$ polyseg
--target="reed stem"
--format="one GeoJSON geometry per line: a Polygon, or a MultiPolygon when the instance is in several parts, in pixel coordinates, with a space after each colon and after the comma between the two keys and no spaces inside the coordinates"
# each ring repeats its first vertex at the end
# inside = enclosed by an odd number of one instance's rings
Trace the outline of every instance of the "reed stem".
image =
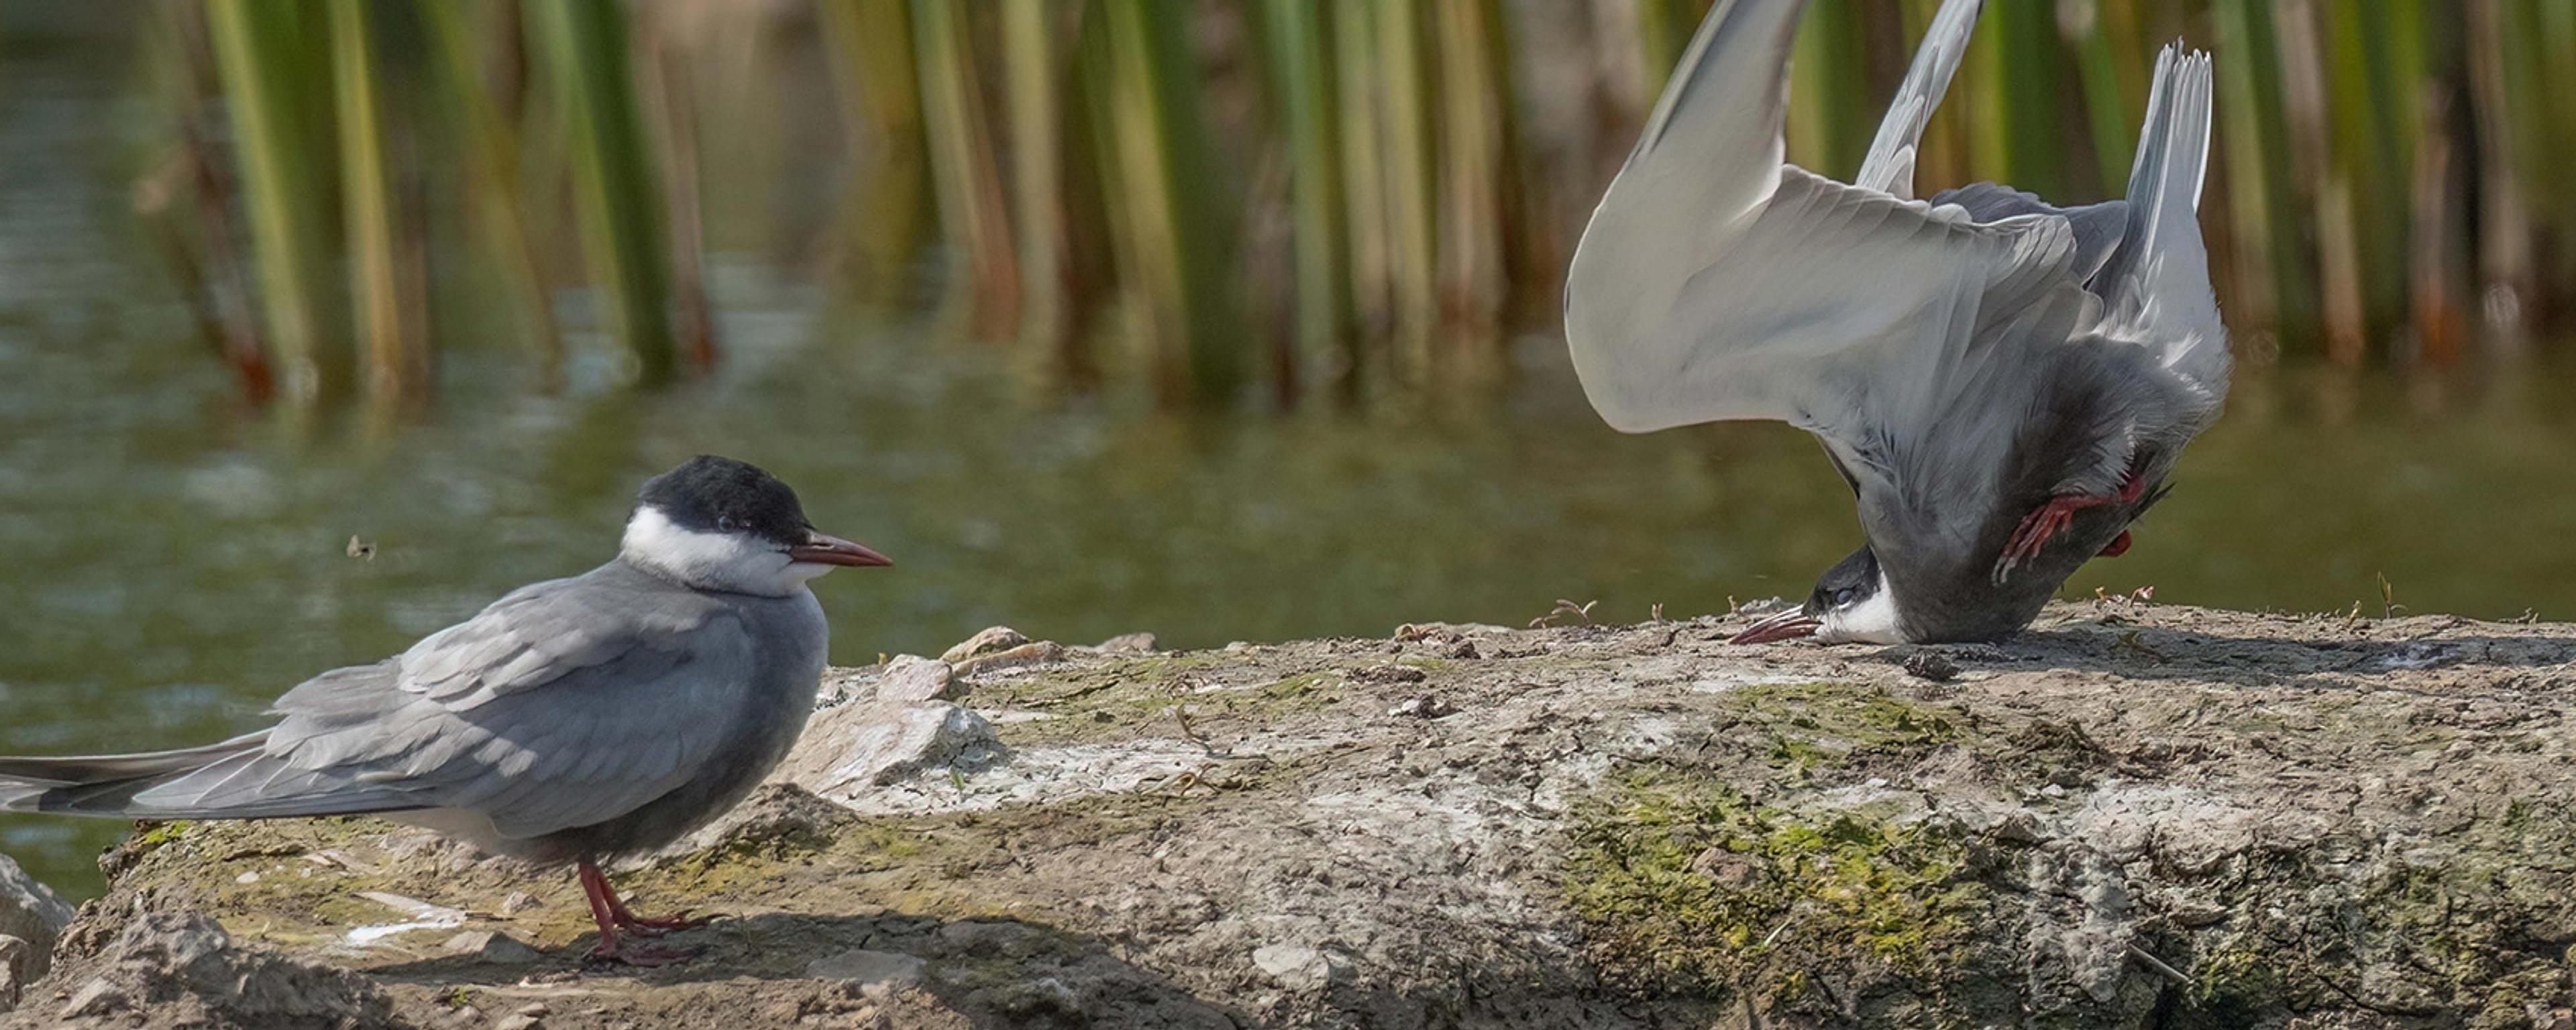
{"type": "Polygon", "coordinates": [[[559,389],[562,381],[563,346],[548,287],[539,269],[537,244],[523,214],[518,137],[513,119],[485,83],[484,63],[478,53],[476,29],[460,5],[441,0],[423,0],[414,6],[442,68],[440,97],[457,116],[470,176],[471,201],[481,242],[497,269],[517,331],[536,359],[543,389],[559,389]]]}
{"type": "Polygon", "coordinates": [[[309,5],[242,0],[209,0],[208,24],[234,130],[234,153],[240,168],[267,337],[275,354],[285,396],[297,405],[308,405],[345,383],[347,363],[344,351],[327,345],[323,276],[326,216],[333,209],[314,141],[300,131],[316,80],[328,73],[312,60],[313,45],[306,39],[309,5]]]}
{"type": "Polygon", "coordinates": [[[1132,281],[1141,291],[1153,346],[1152,373],[1158,395],[1168,403],[1222,403],[1231,401],[1243,376],[1240,331],[1225,269],[1233,237],[1231,226],[1216,210],[1203,125],[1194,87],[1195,69],[1180,33],[1184,5],[1168,0],[1101,0],[1105,64],[1100,119],[1110,131],[1119,188],[1112,213],[1123,218],[1132,281]]]}
{"type": "Polygon", "coordinates": [[[1351,272],[1346,261],[1341,150],[1331,21],[1346,12],[1305,0],[1266,0],[1264,5],[1290,166],[1295,346],[1299,378],[1309,384],[1348,386],[1355,366],[1349,298],[1351,272]]]}
{"type": "Polygon", "coordinates": [[[913,0],[912,15],[923,109],[941,222],[953,255],[951,285],[957,303],[965,304],[963,320],[973,335],[988,339],[1006,338],[1018,328],[1021,285],[1011,226],[987,114],[976,72],[978,67],[967,25],[970,13],[961,0],[913,0]]]}
{"type": "Polygon", "coordinates": [[[425,400],[429,389],[429,353],[409,303],[414,295],[404,284],[404,250],[419,237],[416,227],[399,223],[400,212],[387,155],[387,127],[379,91],[380,71],[371,34],[370,0],[330,0],[344,217],[350,281],[368,393],[378,403],[396,407],[413,406],[425,400]]]}
{"type": "Polygon", "coordinates": [[[1508,85],[1503,76],[1500,43],[1502,9],[1492,0],[1435,0],[1433,11],[1439,43],[1439,151],[1438,288],[1449,355],[1470,374],[1489,374],[1496,358],[1502,312],[1509,286],[1506,272],[1505,231],[1513,214],[1505,208],[1507,170],[1513,159],[1506,146],[1508,85]]]}
{"type": "Polygon", "coordinates": [[[615,0],[544,0],[525,7],[546,56],[568,146],[576,213],[592,278],[605,297],[611,331],[628,349],[638,381],[648,386],[669,383],[676,371],[675,343],[669,311],[668,256],[662,207],[636,107],[623,12],[615,0]]]}
{"type": "Polygon", "coordinates": [[[1397,375],[1401,381],[1418,386],[1428,384],[1434,365],[1432,342],[1438,318],[1434,142],[1431,129],[1430,86],[1420,10],[1412,0],[1376,0],[1375,16],[1379,77],[1379,128],[1382,136],[1393,299],[1393,336],[1397,375]]]}

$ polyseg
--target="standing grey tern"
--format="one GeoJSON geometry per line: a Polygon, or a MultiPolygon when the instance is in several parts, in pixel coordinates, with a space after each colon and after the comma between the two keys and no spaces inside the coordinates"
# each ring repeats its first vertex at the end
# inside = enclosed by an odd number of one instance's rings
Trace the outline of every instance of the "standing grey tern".
{"type": "Polygon", "coordinates": [[[1721,0],[1703,23],[1581,239],[1569,272],[1564,309],[1569,350],[1589,401],[1614,429],[1637,433],[1715,420],[1779,419],[1816,435],[1855,495],[1866,544],[1827,572],[1804,605],[1760,622],[1734,638],[1746,644],[1795,638],[1886,643],[1995,640],[2021,630],[2083,561],[2127,550],[2130,523],[2161,497],[2180,450],[2218,416],[2232,367],[2196,221],[2210,126],[2210,59],[2172,44],[2160,56],[2125,199],[2063,209],[2009,187],[1984,182],[1913,200],[1916,144],[1959,62],[1979,13],[1979,0],[1947,0],[1933,21],[1852,185],[1783,162],[1786,71],[1804,0],[1721,0]]]}
{"type": "Polygon", "coordinates": [[[615,559],[579,576],[528,585],[386,661],[323,672],[275,701],[276,726],[214,744],[175,751],[86,757],[0,758],[0,809],[148,819],[232,819],[372,814],[433,829],[484,851],[544,864],[574,863],[601,937],[590,958],[645,966],[677,961],[689,954],[631,941],[701,924],[703,919],[637,917],[608,885],[599,861],[668,844],[740,802],[785,756],[809,717],[826,659],[827,623],[806,582],[838,566],[888,566],[883,554],[813,529],[790,487],[748,463],[702,455],[643,485],[615,559]]]}

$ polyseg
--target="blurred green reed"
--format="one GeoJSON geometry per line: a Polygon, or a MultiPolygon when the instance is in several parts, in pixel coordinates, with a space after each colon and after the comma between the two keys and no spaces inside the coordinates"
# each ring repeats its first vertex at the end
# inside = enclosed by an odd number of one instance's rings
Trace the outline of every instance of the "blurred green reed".
{"type": "Polygon", "coordinates": [[[318,121],[316,108],[330,101],[328,51],[314,35],[322,8],[311,2],[270,3],[259,0],[208,0],[206,18],[231,121],[268,342],[288,397],[305,402],[341,387],[349,361],[328,330],[334,297],[323,280],[328,245],[324,202],[331,198],[329,156],[304,128],[318,121]]]}
{"type": "Polygon", "coordinates": [[[525,197],[521,176],[520,135],[489,83],[483,52],[493,32],[493,15],[512,15],[512,9],[495,5],[464,5],[441,0],[421,0],[415,5],[437,66],[431,74],[440,88],[433,93],[453,118],[470,173],[469,186],[478,234],[492,268],[498,269],[515,331],[536,356],[539,383],[549,390],[561,385],[563,350],[554,310],[540,266],[540,252],[524,211],[525,197]]]}
{"type": "Polygon", "coordinates": [[[368,394],[380,403],[397,405],[418,400],[428,387],[429,357],[412,313],[423,298],[414,284],[421,273],[415,258],[421,234],[407,226],[388,149],[394,145],[381,90],[378,47],[370,29],[372,0],[330,0],[329,9],[348,270],[368,394]]]}
{"type": "MultiPolygon", "coordinates": [[[[815,0],[755,5],[689,0],[626,8],[614,1],[202,0],[203,31],[164,34],[212,51],[240,187],[161,190],[246,226],[250,261],[225,256],[217,232],[162,218],[197,292],[217,299],[251,266],[259,355],[241,357],[242,321],[205,301],[207,333],[241,368],[272,362],[292,399],[328,396],[360,355],[371,394],[411,397],[432,385],[415,277],[429,238],[406,183],[455,191],[546,383],[560,362],[548,254],[577,248],[606,324],[648,384],[675,376],[674,317],[702,361],[713,352],[699,281],[698,182],[763,166],[701,153],[696,123],[708,100],[767,94],[692,85],[712,77],[812,74],[791,62],[707,63],[662,35],[744,22],[769,53],[809,37],[839,115],[790,109],[779,132],[831,132],[846,156],[819,253],[837,293],[884,306],[941,289],[953,335],[1017,343],[1058,382],[1140,388],[1171,404],[1405,393],[1492,378],[1510,332],[1550,329],[1565,252],[1709,0],[1601,0],[1571,13],[1547,0],[815,0]],[[461,153],[462,174],[413,175],[400,163],[461,153]],[[511,57],[525,53],[542,103],[523,103],[511,57]],[[573,200],[569,241],[551,198],[573,200]],[[377,88],[419,76],[431,89],[377,88]],[[427,96],[437,116],[399,109],[427,96]]],[[[2121,194],[2157,48],[2175,37],[2216,51],[2220,76],[2214,162],[2203,217],[2222,303],[2249,357],[2311,354],[2346,364],[2455,361],[2576,314],[2576,191],[2540,189],[2554,160],[2576,151],[2576,3],[2560,0],[1987,0],[1985,19],[1917,162],[1922,192],[1993,178],[2071,205],[2121,194]]],[[[1789,126],[1791,158],[1837,177],[1851,174],[1937,0],[1814,0],[1797,43],[1789,126]]],[[[218,147],[191,133],[182,155],[218,147]]]]}
{"type": "Polygon", "coordinates": [[[1230,399],[1241,377],[1248,334],[1239,319],[1227,268],[1236,222],[1219,206],[1210,165],[1214,158],[1199,105],[1195,61],[1183,32],[1188,5],[1174,0],[1098,0],[1096,21],[1084,27],[1094,123],[1106,126],[1103,181],[1116,183],[1111,206],[1121,274],[1139,287],[1146,372],[1156,395],[1167,403],[1230,399]]]}
{"type": "Polygon", "coordinates": [[[1013,332],[1019,317],[1019,272],[994,135],[997,125],[984,100],[974,32],[969,32],[977,7],[949,0],[913,0],[912,25],[930,159],[941,222],[952,232],[951,279],[967,287],[956,294],[956,314],[978,336],[997,337],[1013,332]]]}
{"type": "Polygon", "coordinates": [[[1300,385],[1349,387],[1356,383],[1357,356],[1352,350],[1351,288],[1343,182],[1343,127],[1338,114],[1339,81],[1334,74],[1333,5],[1317,5],[1308,0],[1262,0],[1266,34],[1272,50],[1273,93],[1290,171],[1294,344],[1295,361],[1283,372],[1291,395],[1300,385]]]}
{"type": "Polygon", "coordinates": [[[546,61],[570,156],[571,190],[588,266],[596,289],[603,293],[613,332],[628,347],[640,382],[657,385],[675,377],[677,362],[671,312],[665,217],[656,168],[637,110],[624,12],[616,0],[532,0],[525,8],[546,61]]]}

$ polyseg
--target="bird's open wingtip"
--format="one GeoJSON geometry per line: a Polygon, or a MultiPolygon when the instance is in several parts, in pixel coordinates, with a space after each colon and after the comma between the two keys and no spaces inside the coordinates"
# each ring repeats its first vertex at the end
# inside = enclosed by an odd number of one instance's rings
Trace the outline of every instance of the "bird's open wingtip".
{"type": "Polygon", "coordinates": [[[2195,47],[2182,37],[2176,37],[2165,45],[2159,55],[2160,72],[2168,63],[2179,63],[2185,72],[2205,72],[2211,64],[2211,53],[2207,50],[2195,47]]]}

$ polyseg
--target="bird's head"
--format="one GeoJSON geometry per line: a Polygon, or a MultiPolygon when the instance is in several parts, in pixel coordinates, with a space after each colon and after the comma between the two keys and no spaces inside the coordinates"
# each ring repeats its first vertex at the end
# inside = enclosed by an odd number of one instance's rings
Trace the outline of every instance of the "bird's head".
{"type": "Polygon", "coordinates": [[[1872,550],[1865,545],[1826,571],[1804,605],[1759,621],[1730,640],[1740,644],[1765,643],[1811,636],[1823,643],[1858,642],[1897,644],[1905,639],[1899,626],[1894,596],[1872,550]]]}
{"type": "Polygon", "coordinates": [[[702,455],[644,483],[624,532],[622,554],[628,561],[695,588],[776,596],[789,595],[811,579],[839,566],[886,566],[892,561],[868,547],[817,531],[808,520],[793,489],[756,466],[731,459],[702,455]]]}

